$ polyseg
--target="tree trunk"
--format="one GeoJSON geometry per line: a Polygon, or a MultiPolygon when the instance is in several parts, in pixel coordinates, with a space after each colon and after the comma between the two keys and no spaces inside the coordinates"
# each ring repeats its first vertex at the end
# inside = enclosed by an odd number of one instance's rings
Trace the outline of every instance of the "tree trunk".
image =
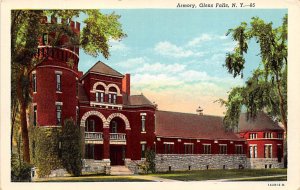
{"type": "Polygon", "coordinates": [[[13,147],[12,149],[13,145],[13,139],[15,126],[16,118],[18,110],[18,104],[16,99],[15,101],[17,102],[14,102],[12,108],[11,113],[12,111],[11,118],[12,116],[11,121],[12,119],[11,123],[12,122],[11,126],[12,124],[11,129],[11,153],[12,155],[13,147]]]}
{"type": "Polygon", "coordinates": [[[281,116],[281,120],[284,126],[284,128],[287,135],[287,121],[286,117],[287,119],[286,114],[284,108],[284,100],[283,96],[281,92],[280,85],[280,81],[278,77],[278,74],[276,74],[277,89],[279,97],[280,110],[281,116]]]}
{"type": "Polygon", "coordinates": [[[29,144],[29,140],[27,124],[27,118],[26,111],[27,105],[24,95],[22,83],[22,78],[25,72],[23,68],[18,76],[18,78],[17,91],[18,99],[20,103],[20,115],[21,131],[22,135],[23,151],[23,160],[28,163],[30,163],[30,159],[29,144]]]}

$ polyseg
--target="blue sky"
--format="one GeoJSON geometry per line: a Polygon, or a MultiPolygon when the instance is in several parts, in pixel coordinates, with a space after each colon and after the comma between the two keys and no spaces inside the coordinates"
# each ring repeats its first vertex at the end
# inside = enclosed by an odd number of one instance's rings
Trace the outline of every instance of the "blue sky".
{"type": "Polygon", "coordinates": [[[159,109],[164,110],[177,111],[195,113],[196,107],[201,106],[204,110],[204,114],[213,115],[223,115],[224,109],[214,101],[220,98],[226,99],[228,91],[235,86],[242,85],[245,79],[250,76],[253,69],[258,67],[260,60],[258,55],[260,50],[254,41],[250,43],[249,51],[246,57],[246,68],[244,72],[244,79],[232,77],[223,66],[226,53],[233,50],[235,43],[230,37],[225,35],[228,30],[237,26],[244,21],[249,22],[253,16],[257,16],[268,22],[273,22],[274,27],[281,25],[283,16],[287,13],[287,9],[255,9],[251,10],[201,9],[194,10],[190,9],[119,9],[115,10],[100,10],[104,13],[110,13],[113,11],[117,14],[121,15],[120,21],[125,32],[128,36],[119,42],[115,41],[111,41],[110,58],[107,60],[100,56],[96,58],[87,55],[81,50],[80,57],[79,69],[85,72],[99,60],[104,62],[123,74],[127,73],[131,73],[131,88],[132,94],[138,94],[142,93],[152,101],[157,103],[159,109]]]}

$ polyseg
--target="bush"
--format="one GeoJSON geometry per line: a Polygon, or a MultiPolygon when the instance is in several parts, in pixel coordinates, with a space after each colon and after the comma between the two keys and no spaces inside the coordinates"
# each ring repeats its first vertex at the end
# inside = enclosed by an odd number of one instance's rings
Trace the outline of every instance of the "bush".
{"type": "Polygon", "coordinates": [[[61,144],[62,158],[62,162],[63,166],[67,171],[69,173],[73,175],[73,176],[77,176],[81,175],[82,167],[81,158],[82,154],[82,150],[81,145],[82,147],[81,132],[80,127],[76,126],[73,120],[71,119],[66,119],[64,123],[64,127],[62,129],[61,144]]]}
{"type": "Polygon", "coordinates": [[[45,177],[51,174],[51,171],[62,167],[61,160],[59,157],[59,148],[58,143],[61,132],[61,128],[55,127],[35,127],[37,128],[33,128],[30,130],[31,136],[31,159],[36,167],[38,168],[37,173],[39,177],[45,177]]]}
{"type": "Polygon", "coordinates": [[[11,165],[11,181],[14,182],[26,182],[31,181],[31,169],[33,166],[29,164],[25,163],[18,163],[17,159],[16,159],[13,154],[11,165]]]}
{"type": "Polygon", "coordinates": [[[154,173],[156,172],[155,157],[155,152],[151,149],[147,148],[145,152],[145,156],[146,160],[140,164],[138,164],[138,167],[143,170],[144,173],[148,174],[149,172],[154,173]]]}

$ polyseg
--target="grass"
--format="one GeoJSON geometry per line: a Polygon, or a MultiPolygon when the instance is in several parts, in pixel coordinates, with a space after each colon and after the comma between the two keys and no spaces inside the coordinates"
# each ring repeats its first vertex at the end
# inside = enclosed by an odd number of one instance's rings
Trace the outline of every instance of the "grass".
{"type": "Polygon", "coordinates": [[[181,171],[161,173],[152,174],[144,175],[122,176],[93,175],[85,175],[78,177],[65,177],[49,178],[39,179],[35,182],[149,182],[154,181],[155,177],[175,180],[182,181],[197,181],[210,180],[227,179],[230,181],[286,181],[287,177],[282,175],[287,175],[287,169],[244,169],[242,170],[211,170],[189,171],[181,171]],[[270,177],[267,176],[274,176],[270,177]],[[282,176],[276,176],[280,175],[282,176]]]}
{"type": "MultiPolygon", "coordinates": [[[[253,177],[266,176],[283,175],[287,175],[287,170],[285,169],[246,169],[242,170],[206,170],[196,171],[170,172],[166,173],[150,174],[157,177],[176,180],[183,181],[193,181],[212,180],[223,179],[242,178],[253,177]]],[[[257,180],[264,181],[268,181],[269,179],[260,178],[257,180]]],[[[286,180],[286,178],[279,178],[275,180],[286,180]]]]}
{"type": "Polygon", "coordinates": [[[127,176],[109,176],[97,175],[91,176],[93,175],[86,175],[88,176],[72,177],[66,177],[48,178],[38,179],[38,180],[34,182],[151,182],[151,180],[142,179],[138,179],[133,177],[127,176]]]}

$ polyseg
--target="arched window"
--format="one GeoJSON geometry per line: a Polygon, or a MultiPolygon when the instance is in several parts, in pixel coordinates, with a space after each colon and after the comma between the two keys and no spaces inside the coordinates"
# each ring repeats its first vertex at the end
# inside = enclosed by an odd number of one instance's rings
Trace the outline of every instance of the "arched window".
{"type": "Polygon", "coordinates": [[[117,102],[117,89],[115,87],[111,87],[109,88],[108,99],[108,103],[116,104],[117,102]]]}
{"type": "Polygon", "coordinates": [[[96,102],[104,102],[104,94],[105,90],[104,86],[100,85],[99,84],[96,88],[96,102]]]}

